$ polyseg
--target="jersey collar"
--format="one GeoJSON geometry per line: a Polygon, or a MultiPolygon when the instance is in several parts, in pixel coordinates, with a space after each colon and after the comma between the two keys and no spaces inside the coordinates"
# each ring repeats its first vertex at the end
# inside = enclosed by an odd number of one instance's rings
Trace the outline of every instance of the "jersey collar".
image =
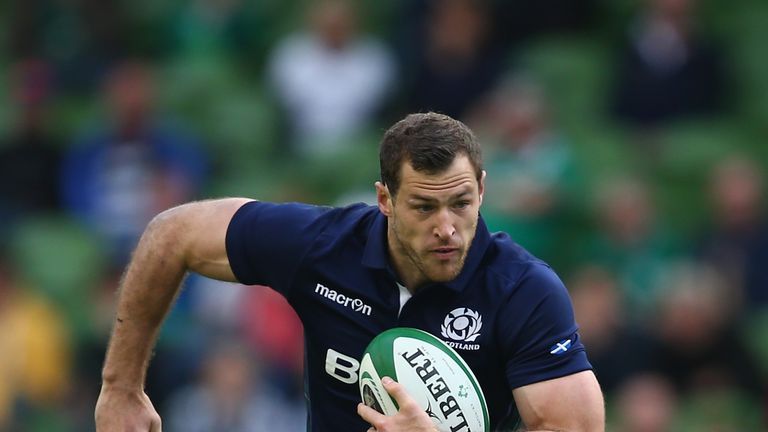
{"type": "MultiPolygon", "coordinates": [[[[390,262],[387,245],[387,218],[378,211],[371,226],[361,261],[364,266],[371,268],[386,270],[395,278],[396,273],[390,262]]],[[[460,274],[453,280],[443,284],[449,288],[458,292],[464,289],[478,269],[491,240],[486,224],[481,216],[478,222],[475,235],[463,268],[460,274]]]]}

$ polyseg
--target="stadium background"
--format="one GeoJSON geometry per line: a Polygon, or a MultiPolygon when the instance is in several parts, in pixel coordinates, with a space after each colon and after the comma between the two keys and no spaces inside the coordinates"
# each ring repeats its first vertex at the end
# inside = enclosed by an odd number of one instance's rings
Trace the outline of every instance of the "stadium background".
{"type": "MultiPolygon", "coordinates": [[[[268,200],[301,200],[328,205],[370,199],[377,171],[376,144],[386,126],[411,111],[433,110],[455,115],[474,128],[485,145],[489,184],[483,213],[492,229],[508,229],[514,238],[554,266],[571,291],[583,337],[607,396],[610,431],[703,431],[768,430],[768,271],[768,221],[765,215],[765,169],[768,164],[768,1],[683,0],[401,1],[317,2],[236,0],[144,1],[94,0],[10,0],[0,5],[0,231],[0,431],[93,431],[92,414],[99,387],[99,372],[113,311],[116,283],[138,234],[154,213],[189,199],[243,195],[268,200]]],[[[146,385],[169,431],[303,431],[301,328],[280,298],[262,287],[244,287],[191,277],[163,330],[146,385]]]]}

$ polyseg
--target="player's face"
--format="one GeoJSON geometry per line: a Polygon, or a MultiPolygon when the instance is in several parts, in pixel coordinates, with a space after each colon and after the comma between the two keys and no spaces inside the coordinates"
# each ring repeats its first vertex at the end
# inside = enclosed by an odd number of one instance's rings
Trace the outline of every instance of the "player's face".
{"type": "Polygon", "coordinates": [[[460,272],[475,234],[483,193],[485,171],[479,183],[468,157],[462,155],[457,157],[448,169],[438,174],[428,174],[415,171],[408,162],[401,168],[401,184],[395,198],[391,196],[386,186],[376,183],[379,208],[388,218],[388,234],[389,250],[396,269],[406,285],[412,289],[427,282],[446,282],[455,278],[460,272]]]}

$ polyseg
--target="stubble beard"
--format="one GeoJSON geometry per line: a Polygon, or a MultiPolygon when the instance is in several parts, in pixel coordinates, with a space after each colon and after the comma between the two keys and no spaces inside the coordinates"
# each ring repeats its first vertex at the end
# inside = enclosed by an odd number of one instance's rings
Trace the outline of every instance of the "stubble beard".
{"type": "Polygon", "coordinates": [[[425,281],[422,282],[438,282],[443,283],[452,281],[458,276],[463,268],[467,254],[467,248],[460,248],[460,256],[448,275],[444,275],[442,271],[438,276],[437,271],[433,272],[429,271],[429,265],[423,257],[429,255],[429,252],[424,252],[423,256],[404,242],[399,235],[399,230],[397,224],[393,224],[393,230],[394,238],[397,243],[396,248],[400,253],[404,255],[407,259],[418,271],[425,281]]]}

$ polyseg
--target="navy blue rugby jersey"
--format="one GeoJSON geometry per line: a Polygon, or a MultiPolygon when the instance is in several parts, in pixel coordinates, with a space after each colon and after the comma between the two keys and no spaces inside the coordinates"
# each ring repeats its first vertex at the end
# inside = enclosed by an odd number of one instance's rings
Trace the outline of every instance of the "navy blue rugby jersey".
{"type": "Polygon", "coordinates": [[[305,334],[305,390],[308,400],[308,429],[314,432],[365,431],[370,426],[356,414],[356,406],[360,399],[357,381],[359,362],[368,343],[381,332],[397,326],[415,327],[431,333],[453,347],[464,359],[476,375],[487,400],[492,430],[504,429],[519,420],[511,389],[533,383],[592,369],[578,336],[570,299],[564,286],[549,266],[532,256],[503,233],[490,234],[481,218],[463,269],[454,281],[424,286],[408,299],[389,261],[386,238],[387,220],[375,206],[359,204],[341,208],[323,207],[292,203],[282,204],[251,202],[239,209],[230,223],[226,239],[227,252],[232,270],[241,283],[267,285],[284,295],[303,322],[305,334]]]}

